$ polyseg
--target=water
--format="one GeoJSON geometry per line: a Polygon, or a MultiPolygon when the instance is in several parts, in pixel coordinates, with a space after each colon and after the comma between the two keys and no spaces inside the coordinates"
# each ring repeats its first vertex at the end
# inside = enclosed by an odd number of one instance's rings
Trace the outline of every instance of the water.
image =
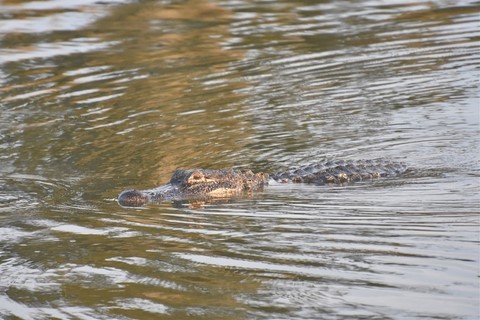
{"type": "Polygon", "coordinates": [[[0,6],[0,319],[477,319],[479,315],[479,159],[479,120],[480,4],[474,1],[168,1],[118,1],[3,1],[0,6]],[[176,167],[243,168],[269,172],[324,159],[365,159],[383,157],[407,162],[414,173],[403,177],[342,187],[274,185],[256,196],[225,203],[175,205],[168,202],[134,210],[119,207],[114,197],[125,188],[149,188],[166,182],[176,167]]]}

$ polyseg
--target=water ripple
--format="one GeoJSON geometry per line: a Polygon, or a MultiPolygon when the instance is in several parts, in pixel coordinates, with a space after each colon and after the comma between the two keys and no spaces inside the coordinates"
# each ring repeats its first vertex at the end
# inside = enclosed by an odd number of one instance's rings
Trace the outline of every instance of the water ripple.
{"type": "Polygon", "coordinates": [[[367,319],[474,318],[478,313],[478,209],[479,199],[478,52],[478,3],[473,1],[387,1],[299,3],[271,1],[224,1],[213,2],[35,1],[0,5],[4,27],[0,32],[0,161],[0,254],[0,317],[30,319],[142,319],[159,318],[242,319],[367,319]],[[244,168],[268,172],[334,158],[354,159],[379,157],[405,161],[411,169],[403,177],[332,187],[272,183],[264,192],[226,203],[167,202],[133,210],[118,206],[114,198],[123,188],[149,188],[166,182],[177,167],[244,168]]]}

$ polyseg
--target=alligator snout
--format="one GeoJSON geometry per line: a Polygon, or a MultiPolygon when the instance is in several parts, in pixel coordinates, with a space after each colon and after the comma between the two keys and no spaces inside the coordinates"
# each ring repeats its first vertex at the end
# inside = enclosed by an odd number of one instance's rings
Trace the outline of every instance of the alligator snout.
{"type": "Polygon", "coordinates": [[[142,192],[137,190],[130,189],[122,192],[118,197],[118,202],[121,206],[130,207],[139,207],[145,205],[149,200],[150,199],[148,195],[142,192]]]}

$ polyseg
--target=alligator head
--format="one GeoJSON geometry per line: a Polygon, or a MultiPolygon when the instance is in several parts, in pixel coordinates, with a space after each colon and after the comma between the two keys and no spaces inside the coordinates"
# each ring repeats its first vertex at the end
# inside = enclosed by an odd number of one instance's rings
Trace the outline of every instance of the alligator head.
{"type": "Polygon", "coordinates": [[[169,200],[196,199],[201,198],[228,198],[242,193],[262,190],[264,186],[268,184],[268,174],[260,173],[255,174],[251,171],[193,169],[189,170],[179,169],[174,172],[169,183],[153,189],[143,190],[133,190],[131,189],[123,191],[118,197],[119,204],[123,206],[134,207],[142,206],[150,202],[159,202],[169,200]]]}

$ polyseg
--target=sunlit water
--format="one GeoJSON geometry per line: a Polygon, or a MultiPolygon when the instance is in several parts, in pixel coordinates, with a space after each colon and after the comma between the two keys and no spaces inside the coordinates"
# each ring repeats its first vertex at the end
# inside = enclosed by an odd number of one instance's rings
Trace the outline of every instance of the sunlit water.
{"type": "Polygon", "coordinates": [[[0,319],[478,319],[479,315],[479,190],[480,186],[479,125],[480,3],[473,1],[138,1],[0,1],[0,319]],[[408,163],[412,170],[407,176],[345,186],[271,185],[264,193],[224,203],[162,203],[135,210],[119,207],[114,197],[125,188],[149,188],[166,182],[176,167],[241,168],[270,172],[327,159],[362,159],[386,157],[408,163]]]}

